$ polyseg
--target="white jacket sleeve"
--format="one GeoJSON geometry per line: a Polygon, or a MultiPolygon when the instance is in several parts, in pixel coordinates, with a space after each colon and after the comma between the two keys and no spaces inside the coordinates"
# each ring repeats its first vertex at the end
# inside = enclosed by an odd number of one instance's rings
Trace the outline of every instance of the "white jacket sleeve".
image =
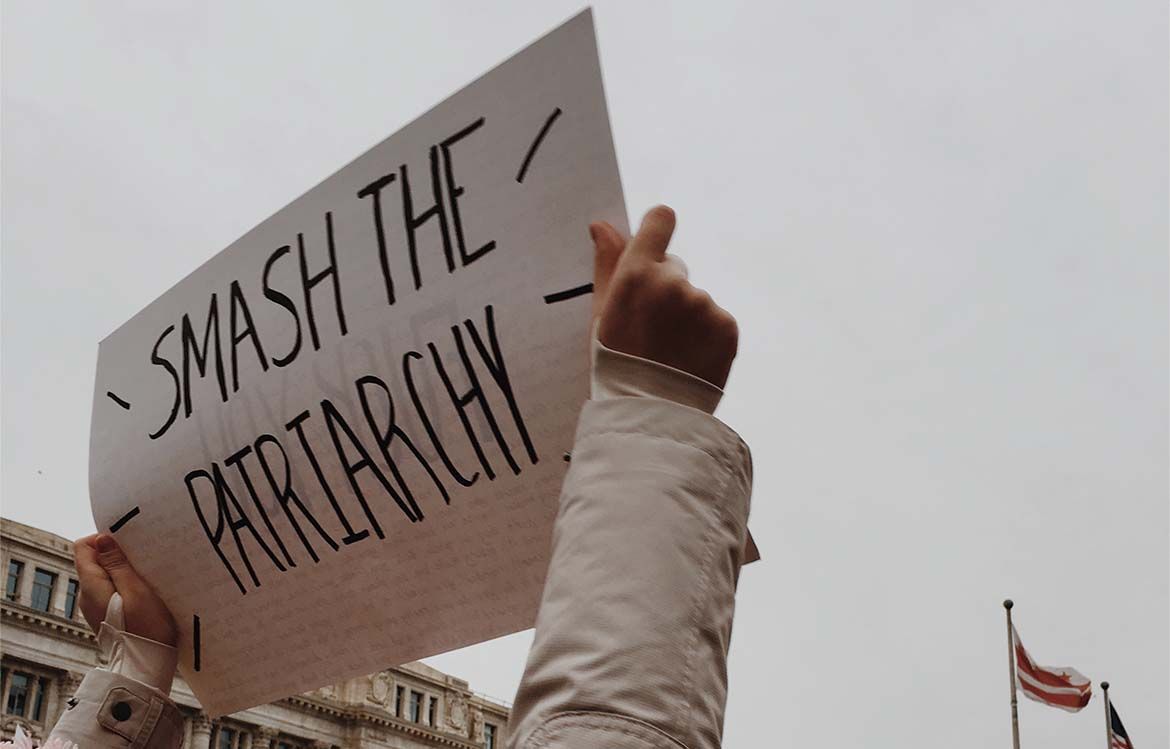
{"type": "Polygon", "coordinates": [[[177,661],[177,653],[173,647],[125,632],[121,596],[115,592],[107,608],[106,617],[99,630],[98,643],[110,662],[106,668],[93,668],[84,678],[76,693],[67,700],[66,709],[45,743],[56,739],[64,745],[73,744],[80,749],[178,749],[183,739],[183,719],[177,707],[169,698],[177,661]]]}
{"type": "Polygon", "coordinates": [[[514,749],[604,747],[608,749],[716,749],[720,745],[727,690],[726,658],[732,626],[735,590],[745,546],[751,483],[751,463],[748,448],[729,427],[701,410],[657,397],[613,397],[587,402],[582,412],[554,531],[552,554],[532,647],[513,710],[510,734],[514,749]]]}

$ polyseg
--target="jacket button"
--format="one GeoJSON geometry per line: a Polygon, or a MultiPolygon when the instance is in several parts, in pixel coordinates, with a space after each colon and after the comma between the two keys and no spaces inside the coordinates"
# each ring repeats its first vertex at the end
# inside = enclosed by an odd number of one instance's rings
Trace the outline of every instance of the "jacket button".
{"type": "Polygon", "coordinates": [[[130,706],[127,702],[119,701],[112,706],[111,713],[114,719],[120,722],[128,720],[132,716],[132,711],[130,706]]]}

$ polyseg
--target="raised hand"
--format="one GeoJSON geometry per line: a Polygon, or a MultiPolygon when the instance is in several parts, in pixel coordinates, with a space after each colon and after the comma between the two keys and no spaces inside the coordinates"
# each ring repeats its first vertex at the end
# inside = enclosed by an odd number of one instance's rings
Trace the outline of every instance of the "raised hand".
{"type": "Polygon", "coordinates": [[[96,633],[105,617],[109,602],[115,592],[122,596],[126,632],[171,646],[177,642],[178,631],[172,616],[162,601],[145,580],[138,575],[112,536],[108,534],[95,534],[78,540],[74,545],[74,554],[81,590],[79,605],[88,624],[96,633]]]}
{"type": "Polygon", "coordinates": [[[598,222],[589,227],[595,246],[594,294],[594,318],[600,318],[599,340],[610,348],[667,365],[701,378],[721,388],[725,385],[738,345],[738,326],[733,316],[715,303],[709,294],[693,286],[688,280],[685,266],[677,257],[667,254],[667,248],[675,227],[675,213],[667,206],[657,206],[647,213],[637,234],[629,241],[608,223],[598,222]]]}

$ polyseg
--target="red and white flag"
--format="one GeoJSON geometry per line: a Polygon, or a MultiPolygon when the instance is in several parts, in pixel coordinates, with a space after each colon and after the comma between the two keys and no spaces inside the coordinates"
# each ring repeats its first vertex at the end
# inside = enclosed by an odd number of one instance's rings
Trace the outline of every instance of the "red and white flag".
{"type": "Polygon", "coordinates": [[[1039,702],[1071,712],[1077,712],[1087,705],[1091,697],[1091,681],[1075,669],[1067,667],[1038,666],[1022,645],[1018,633],[1013,625],[1014,647],[1017,685],[1027,697],[1039,702]]]}

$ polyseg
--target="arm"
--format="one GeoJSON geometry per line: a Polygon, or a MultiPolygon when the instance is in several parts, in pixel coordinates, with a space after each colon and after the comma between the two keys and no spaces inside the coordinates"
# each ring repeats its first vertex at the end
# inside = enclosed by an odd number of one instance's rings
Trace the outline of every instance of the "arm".
{"type": "Polygon", "coordinates": [[[95,534],[75,543],[75,560],[81,584],[80,604],[84,617],[98,635],[99,644],[110,661],[108,667],[91,669],[67,704],[67,708],[47,739],[76,744],[79,749],[177,749],[182,742],[183,718],[169,696],[177,661],[174,645],[178,632],[167,609],[151,588],[137,574],[111,536],[95,534]]]}
{"type": "Polygon", "coordinates": [[[607,747],[614,749],[715,749],[720,743],[727,690],[726,663],[738,573],[742,561],[751,486],[751,464],[747,446],[712,415],[735,352],[737,337],[734,319],[688,283],[680,263],[664,253],[675,223],[672,212],[660,208],[649,213],[636,237],[627,244],[608,225],[596,227],[595,312],[601,316],[594,351],[594,397],[583,409],[553,536],[553,550],[532,648],[513,712],[512,745],[517,749],[540,747],[607,747]]]}

